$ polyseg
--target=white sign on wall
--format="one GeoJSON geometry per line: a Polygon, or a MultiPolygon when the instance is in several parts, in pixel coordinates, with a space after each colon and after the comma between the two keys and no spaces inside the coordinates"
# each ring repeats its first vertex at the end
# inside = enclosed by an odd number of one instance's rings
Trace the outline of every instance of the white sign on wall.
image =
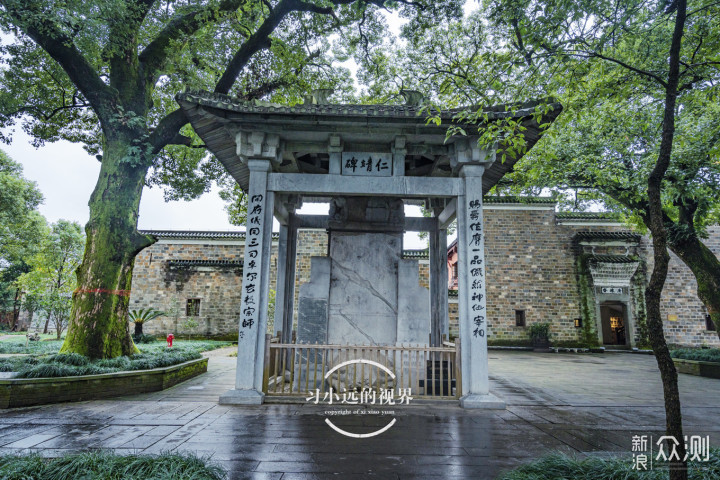
{"type": "Polygon", "coordinates": [[[341,171],[342,175],[351,176],[392,176],[392,158],[390,153],[366,152],[343,152],[341,159],[341,171]]]}

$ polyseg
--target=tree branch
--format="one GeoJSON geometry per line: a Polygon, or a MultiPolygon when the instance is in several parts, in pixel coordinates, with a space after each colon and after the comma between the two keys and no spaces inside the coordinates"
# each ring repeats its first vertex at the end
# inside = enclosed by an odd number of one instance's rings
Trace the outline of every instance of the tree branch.
{"type": "Polygon", "coordinates": [[[6,11],[14,21],[17,27],[26,33],[34,42],[48,53],[63,69],[71,80],[87,100],[103,124],[109,120],[115,100],[115,96],[111,88],[103,82],[98,74],[68,36],[61,31],[53,20],[43,16],[42,12],[35,9],[30,8],[25,0],[0,0],[0,5],[4,6],[6,11]]]}
{"type": "Polygon", "coordinates": [[[214,92],[217,93],[227,94],[237,78],[240,72],[255,53],[270,46],[270,35],[285,17],[289,13],[300,8],[304,2],[297,0],[282,0],[271,12],[260,26],[243,44],[238,50],[229,63],[215,87],[214,92]]]}
{"type": "Polygon", "coordinates": [[[632,66],[620,60],[610,57],[604,55],[596,52],[588,51],[582,51],[582,53],[572,53],[579,56],[583,56],[587,58],[598,58],[614,63],[634,72],[654,80],[660,84],[663,88],[667,88],[667,82],[661,78],[657,75],[652,73],[632,66]]]}
{"type": "Polygon", "coordinates": [[[233,12],[245,4],[247,0],[225,0],[216,6],[208,6],[185,13],[177,13],[157,36],[154,40],[152,40],[140,54],[139,58],[145,69],[146,82],[153,83],[166,63],[168,58],[175,48],[175,43],[192,36],[203,26],[219,18],[219,14],[233,12]]]}
{"type": "Polygon", "coordinates": [[[184,125],[188,123],[188,120],[184,113],[181,109],[177,109],[165,116],[158,124],[158,125],[149,136],[148,140],[152,147],[152,153],[156,154],[162,150],[166,145],[170,144],[184,125]]]}

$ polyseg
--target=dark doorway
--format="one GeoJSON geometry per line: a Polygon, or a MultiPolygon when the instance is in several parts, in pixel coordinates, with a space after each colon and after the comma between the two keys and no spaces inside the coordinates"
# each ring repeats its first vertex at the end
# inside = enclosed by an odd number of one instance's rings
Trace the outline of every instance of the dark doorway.
{"type": "Polygon", "coordinates": [[[616,302],[604,302],[600,307],[603,341],[604,345],[627,345],[627,338],[626,329],[627,323],[626,308],[625,304],[616,302]]]}

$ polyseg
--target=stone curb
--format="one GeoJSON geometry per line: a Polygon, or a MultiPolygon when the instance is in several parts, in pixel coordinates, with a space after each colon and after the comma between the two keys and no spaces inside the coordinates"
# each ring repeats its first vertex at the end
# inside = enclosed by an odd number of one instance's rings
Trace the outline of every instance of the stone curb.
{"type": "Polygon", "coordinates": [[[0,379],[0,408],[11,408],[74,401],[83,401],[164,390],[207,371],[208,358],[204,357],[179,364],[156,369],[67,377],[41,378],[22,378],[0,379]]]}

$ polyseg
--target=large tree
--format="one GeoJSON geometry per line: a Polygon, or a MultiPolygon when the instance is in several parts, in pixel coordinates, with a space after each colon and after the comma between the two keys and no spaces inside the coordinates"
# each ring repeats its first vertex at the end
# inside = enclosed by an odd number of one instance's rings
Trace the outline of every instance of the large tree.
{"type": "MultiPolygon", "coordinates": [[[[174,101],[174,95],[183,88],[203,89],[244,98],[296,102],[311,88],[334,87],[346,98],[350,93],[350,76],[330,64],[328,34],[336,33],[346,51],[368,46],[384,32],[378,10],[385,7],[385,0],[304,1],[300,0],[255,1],[245,0],[108,0],[100,1],[0,0],[0,27],[15,34],[17,40],[0,51],[4,64],[0,94],[0,124],[7,126],[21,119],[24,128],[40,143],[61,138],[83,143],[101,162],[100,176],[89,202],[91,216],[85,228],[87,237],[84,259],[77,271],[78,287],[74,295],[72,316],[63,350],[95,357],[111,357],[135,351],[126,322],[133,264],[136,254],[156,240],[137,231],[138,207],[145,184],[170,185],[166,196],[188,198],[202,193],[221,172],[218,163],[206,160],[202,146],[174,101]]],[[[410,0],[398,3],[415,5],[428,17],[457,13],[457,2],[416,2],[410,0]]]]}
{"type": "Polygon", "coordinates": [[[0,312],[12,312],[10,327],[14,328],[19,316],[22,300],[22,289],[15,283],[19,277],[30,270],[27,260],[37,251],[40,240],[47,229],[45,220],[36,209],[42,201],[42,196],[35,183],[24,178],[22,174],[22,166],[10,159],[4,152],[0,151],[0,312]]]}
{"type": "MultiPolygon", "coordinates": [[[[663,380],[668,434],[682,441],[682,425],[676,373],[664,338],[659,299],[668,270],[668,245],[693,271],[698,281],[698,294],[718,320],[718,260],[701,242],[703,226],[717,217],[718,153],[717,114],[720,38],[720,2],[709,0],[682,1],[636,0],[622,2],[605,0],[485,0],[479,12],[464,21],[448,25],[432,36],[408,32],[408,47],[400,49],[405,61],[384,68],[386,83],[392,80],[425,91],[439,104],[488,104],[550,95],[560,99],[566,110],[545,138],[516,168],[525,172],[514,179],[538,180],[537,187],[581,186],[600,190],[610,202],[619,202],[652,232],[654,268],[645,295],[650,339],[663,380]],[[569,181],[551,186],[552,180],[562,176],[569,181]]],[[[508,124],[490,132],[484,141],[518,142],[516,125],[508,124]]],[[[686,478],[685,462],[678,462],[671,474],[673,478],[686,478]]],[[[469,110],[465,116],[482,121],[482,116],[469,110]]],[[[383,67],[381,56],[374,66],[383,67]]]]}
{"type": "Polygon", "coordinates": [[[65,220],[60,220],[51,225],[51,229],[41,242],[39,251],[26,260],[31,270],[20,276],[16,283],[24,291],[25,295],[33,300],[33,306],[35,310],[42,310],[46,316],[43,333],[47,333],[51,322],[55,327],[57,338],[60,340],[63,330],[67,327],[71,310],[71,296],[76,286],[76,280],[74,272],[81,262],[85,240],[81,227],[78,223],[65,220]]]}
{"type": "MultiPolygon", "coordinates": [[[[649,340],[655,355],[663,383],[667,434],[678,439],[681,460],[671,463],[670,474],[671,479],[686,479],[687,475],[677,374],[664,337],[660,300],[669,265],[668,245],[682,252],[689,241],[699,259],[680,256],[693,270],[702,289],[710,284],[712,275],[705,275],[703,270],[718,260],[708,249],[703,252],[692,219],[702,196],[702,188],[694,198],[682,198],[685,180],[693,179],[703,183],[703,175],[712,172],[712,148],[697,155],[689,155],[684,142],[675,140],[676,124],[684,124],[699,139],[705,134],[698,129],[707,114],[716,116],[708,109],[712,104],[701,97],[717,95],[714,87],[718,79],[717,55],[720,37],[717,27],[718,2],[704,0],[692,1],[689,9],[686,0],[613,2],[588,0],[582,2],[528,1],[518,0],[511,2],[490,2],[511,40],[512,49],[525,61],[523,67],[531,71],[538,68],[546,73],[553,73],[553,63],[559,64],[582,83],[568,83],[564,91],[581,95],[588,92],[608,99],[607,105],[600,104],[600,109],[613,108],[620,124],[624,115],[655,117],[644,126],[654,130],[653,142],[643,143],[643,137],[622,136],[622,127],[609,134],[618,142],[625,142],[627,155],[613,156],[613,150],[606,147],[596,159],[611,157],[606,162],[618,162],[625,167],[625,176],[615,176],[614,191],[604,190],[637,213],[652,234],[653,268],[645,293],[649,340]],[[624,103],[636,107],[618,111],[617,106],[624,103]],[[675,188],[668,197],[668,184],[675,188]],[[680,101],[685,95],[689,98],[685,105],[680,101]],[[637,162],[638,155],[644,157],[645,162],[637,162]],[[674,223],[670,212],[677,213],[674,223]],[[593,85],[599,75],[601,80],[593,85]]],[[[697,147],[716,145],[717,137],[710,132],[709,139],[697,147]]]]}

